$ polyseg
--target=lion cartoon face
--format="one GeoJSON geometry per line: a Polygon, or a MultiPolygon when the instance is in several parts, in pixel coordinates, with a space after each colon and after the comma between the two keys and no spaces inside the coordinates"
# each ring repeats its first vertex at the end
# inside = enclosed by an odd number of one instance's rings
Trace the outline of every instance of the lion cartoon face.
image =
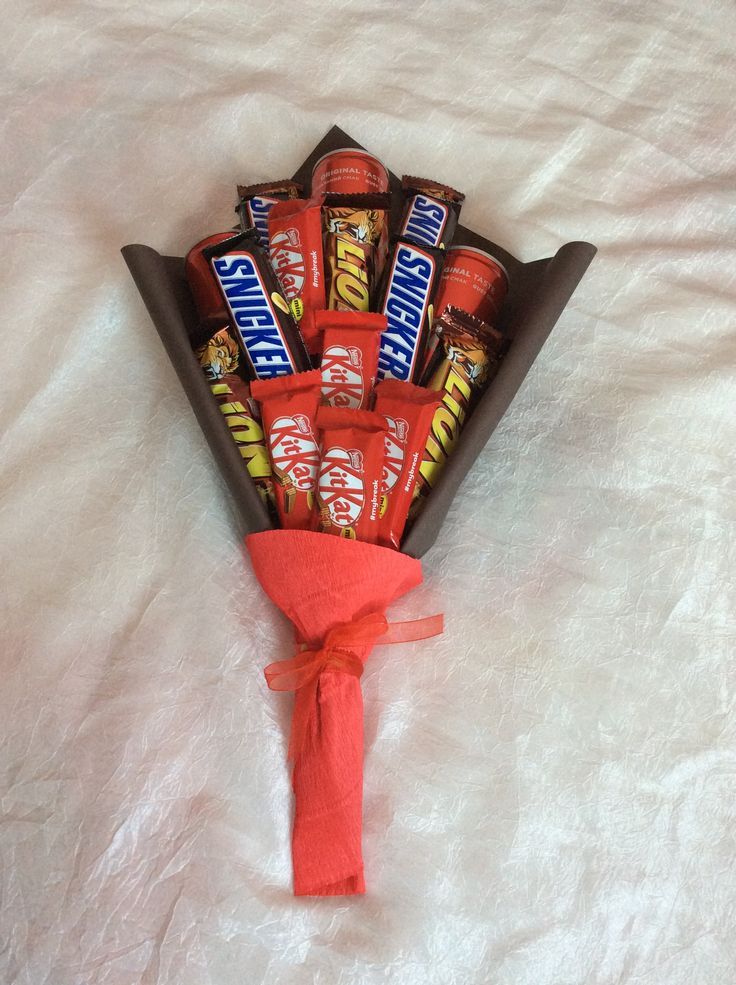
{"type": "Polygon", "coordinates": [[[217,380],[228,374],[236,371],[239,364],[239,353],[237,345],[226,328],[215,334],[207,343],[196,350],[195,355],[210,380],[217,380]]]}
{"type": "Polygon", "coordinates": [[[374,243],[381,232],[383,223],[383,217],[381,213],[375,210],[357,210],[345,208],[330,210],[327,224],[328,232],[338,234],[346,234],[359,242],[374,243]]]}
{"type": "Polygon", "coordinates": [[[488,374],[488,364],[487,360],[483,360],[477,361],[471,358],[467,350],[451,345],[447,347],[447,357],[449,361],[461,368],[469,382],[476,385],[481,385],[485,380],[488,374]]]}

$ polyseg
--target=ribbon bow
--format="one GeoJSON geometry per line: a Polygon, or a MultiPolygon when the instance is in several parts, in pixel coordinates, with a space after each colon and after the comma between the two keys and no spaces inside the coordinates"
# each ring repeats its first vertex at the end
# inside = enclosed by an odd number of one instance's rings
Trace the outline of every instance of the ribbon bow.
{"type": "Polygon", "coordinates": [[[389,624],[383,614],[373,613],[353,622],[340,625],[329,631],[320,649],[299,651],[294,657],[272,663],[265,668],[264,672],[268,686],[271,690],[297,692],[293,716],[288,755],[290,759],[295,759],[304,747],[310,720],[316,704],[319,677],[323,670],[338,671],[360,679],[364,668],[363,660],[357,651],[377,644],[393,644],[429,638],[443,633],[443,615],[439,614],[412,621],[389,624]]]}

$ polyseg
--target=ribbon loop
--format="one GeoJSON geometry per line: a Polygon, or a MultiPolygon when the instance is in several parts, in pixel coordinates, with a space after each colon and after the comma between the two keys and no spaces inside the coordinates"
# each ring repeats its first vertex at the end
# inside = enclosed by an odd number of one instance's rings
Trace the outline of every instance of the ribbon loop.
{"type": "Polygon", "coordinates": [[[323,670],[337,671],[360,679],[364,668],[363,660],[358,650],[378,644],[393,644],[420,640],[441,634],[443,630],[443,615],[439,614],[412,621],[389,624],[382,613],[371,613],[354,622],[340,625],[329,631],[320,649],[299,651],[294,657],[269,664],[264,671],[268,687],[275,691],[297,691],[297,699],[294,707],[288,757],[294,760],[303,749],[310,721],[316,705],[319,678],[323,670]]]}

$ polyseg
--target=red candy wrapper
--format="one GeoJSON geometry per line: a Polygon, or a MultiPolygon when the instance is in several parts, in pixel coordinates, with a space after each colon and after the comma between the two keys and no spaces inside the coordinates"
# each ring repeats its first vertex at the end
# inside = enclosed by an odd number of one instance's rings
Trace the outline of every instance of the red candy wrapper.
{"type": "Polygon", "coordinates": [[[386,317],[381,314],[345,311],[318,311],[315,319],[318,332],[323,333],[321,370],[322,376],[322,394],[327,405],[340,408],[363,409],[367,408],[376,377],[380,339],[387,326],[386,317]]]}
{"type": "Polygon", "coordinates": [[[325,308],[325,285],[322,240],[322,217],[321,210],[322,198],[311,200],[293,199],[277,203],[271,208],[268,217],[269,252],[271,263],[276,273],[292,314],[298,325],[308,351],[313,355],[319,355],[319,335],[315,325],[315,311],[325,308]]]}
{"type": "Polygon", "coordinates": [[[266,433],[273,474],[277,510],[283,527],[289,529],[308,529],[311,523],[314,504],[314,490],[320,458],[316,437],[315,420],[321,397],[321,376],[318,370],[304,373],[253,382],[251,388],[252,395],[260,401],[264,427],[266,433]]]}
{"type": "Polygon", "coordinates": [[[378,544],[399,549],[402,535],[408,516],[419,466],[434,415],[441,402],[442,393],[397,380],[383,380],[376,388],[375,412],[385,417],[388,427],[385,442],[385,454],[381,492],[382,496],[378,538],[378,544]]]}
{"type": "Polygon", "coordinates": [[[317,510],[314,520],[314,527],[323,532],[376,544],[380,517],[380,492],[387,425],[384,418],[374,412],[328,407],[321,407],[317,415],[317,426],[322,430],[321,457],[317,487],[317,510]]]}
{"type": "Polygon", "coordinates": [[[189,250],[185,260],[185,275],[190,288],[201,325],[212,332],[228,324],[229,319],[226,304],[216,282],[213,277],[209,260],[204,257],[203,250],[208,247],[232,238],[232,230],[207,237],[189,250]]]}

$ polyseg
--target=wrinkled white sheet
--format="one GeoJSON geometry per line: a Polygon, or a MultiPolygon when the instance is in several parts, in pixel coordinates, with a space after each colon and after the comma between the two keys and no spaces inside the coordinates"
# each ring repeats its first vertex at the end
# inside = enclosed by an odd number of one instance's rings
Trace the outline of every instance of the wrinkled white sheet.
{"type": "Polygon", "coordinates": [[[8,985],[378,985],[726,985],[736,980],[734,935],[736,747],[734,712],[734,177],[734,6],[724,0],[554,3],[293,4],[80,1],[4,3],[2,242],[2,600],[3,610],[0,981],[8,985]],[[290,788],[284,757],[289,699],[266,691],[261,667],[290,648],[288,629],[257,587],[237,540],[226,492],[117,249],[138,240],[174,254],[231,221],[234,183],[289,174],[334,121],[372,148],[393,168],[438,177],[467,191],[466,221],[526,259],[548,255],[567,239],[588,238],[602,250],[510,411],[458,498],[438,543],[425,560],[426,584],[395,608],[397,618],[447,612],[447,634],[434,643],[376,650],[366,673],[365,854],[370,894],[364,899],[293,900],[290,885],[290,788]]]}

